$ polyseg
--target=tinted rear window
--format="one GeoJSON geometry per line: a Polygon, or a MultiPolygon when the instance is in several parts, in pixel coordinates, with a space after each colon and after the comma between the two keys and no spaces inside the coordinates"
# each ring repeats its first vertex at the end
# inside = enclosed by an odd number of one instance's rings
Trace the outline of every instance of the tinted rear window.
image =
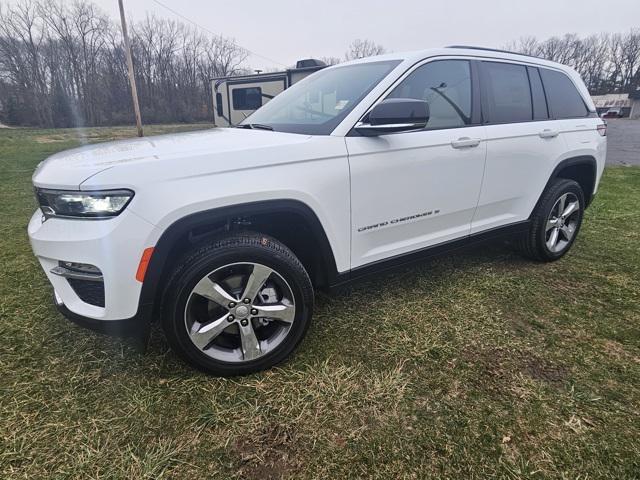
{"type": "Polygon", "coordinates": [[[505,63],[483,62],[488,105],[491,123],[508,123],[528,121],[533,119],[533,111],[530,86],[526,66],[505,63]]]}
{"type": "Polygon", "coordinates": [[[543,68],[540,71],[549,106],[551,117],[559,119],[568,118],[585,117],[589,113],[583,100],[572,81],[563,73],[543,68]]]}

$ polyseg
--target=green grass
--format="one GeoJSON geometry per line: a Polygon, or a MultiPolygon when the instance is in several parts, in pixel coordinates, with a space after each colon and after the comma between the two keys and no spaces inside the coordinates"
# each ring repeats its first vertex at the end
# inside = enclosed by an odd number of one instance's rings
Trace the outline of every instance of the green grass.
{"type": "MultiPolygon", "coordinates": [[[[499,245],[434,261],[366,282],[334,295],[318,294],[313,327],[295,356],[279,368],[255,376],[233,379],[212,378],[184,366],[170,350],[160,332],[154,332],[149,350],[142,355],[131,340],[106,337],[78,328],[59,315],[52,306],[51,289],[30,251],[25,229],[35,205],[29,178],[37,163],[51,153],[79,144],[74,131],[0,130],[0,478],[302,478],[551,478],[555,479],[640,478],[640,168],[607,168],[597,199],[587,213],[583,229],[571,253],[559,262],[544,265],[528,262],[499,245]]],[[[133,128],[84,130],[89,142],[133,134],[133,128]]],[[[147,130],[155,133],[178,127],[155,127],[147,130]]]]}

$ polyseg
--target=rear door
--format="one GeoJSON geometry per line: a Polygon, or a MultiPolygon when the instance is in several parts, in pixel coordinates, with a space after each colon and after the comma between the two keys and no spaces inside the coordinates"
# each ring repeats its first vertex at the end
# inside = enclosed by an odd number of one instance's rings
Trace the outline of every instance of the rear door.
{"type": "Polygon", "coordinates": [[[480,121],[480,107],[476,74],[472,61],[463,59],[430,60],[416,67],[399,82],[385,98],[410,98],[426,100],[430,108],[430,117],[425,130],[366,137],[353,133],[346,137],[351,174],[352,210],[352,264],[354,268],[376,261],[418,250],[469,235],[470,223],[478,201],[485,159],[484,129],[480,121]]]}
{"type": "Polygon", "coordinates": [[[595,112],[590,112],[582,97],[571,79],[564,72],[540,67],[540,72],[549,104],[550,115],[555,121],[557,129],[567,145],[568,150],[576,151],[588,149],[596,149],[601,138],[597,132],[597,125],[602,123],[595,112]]]}
{"type": "Polygon", "coordinates": [[[521,221],[528,218],[548,179],[550,170],[557,160],[566,150],[566,144],[560,133],[557,122],[550,118],[542,82],[538,68],[527,65],[497,60],[480,62],[480,75],[482,87],[483,115],[486,130],[487,160],[479,203],[471,225],[471,234],[521,221]]]}

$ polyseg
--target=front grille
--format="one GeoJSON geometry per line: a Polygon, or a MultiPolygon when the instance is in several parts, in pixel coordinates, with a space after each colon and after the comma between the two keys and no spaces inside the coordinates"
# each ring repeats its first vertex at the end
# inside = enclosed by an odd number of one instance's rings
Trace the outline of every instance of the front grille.
{"type": "Polygon", "coordinates": [[[100,307],[104,307],[105,305],[104,281],[86,280],[68,278],[67,280],[74,291],[83,302],[100,307]]]}

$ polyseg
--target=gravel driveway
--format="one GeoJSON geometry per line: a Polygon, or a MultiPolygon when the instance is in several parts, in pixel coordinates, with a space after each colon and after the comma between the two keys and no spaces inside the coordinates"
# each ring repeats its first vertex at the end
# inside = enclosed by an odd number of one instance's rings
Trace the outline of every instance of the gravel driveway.
{"type": "Polygon", "coordinates": [[[607,165],[635,165],[640,166],[640,120],[618,119],[607,119],[608,126],[607,133],[608,140],[607,165]]]}

